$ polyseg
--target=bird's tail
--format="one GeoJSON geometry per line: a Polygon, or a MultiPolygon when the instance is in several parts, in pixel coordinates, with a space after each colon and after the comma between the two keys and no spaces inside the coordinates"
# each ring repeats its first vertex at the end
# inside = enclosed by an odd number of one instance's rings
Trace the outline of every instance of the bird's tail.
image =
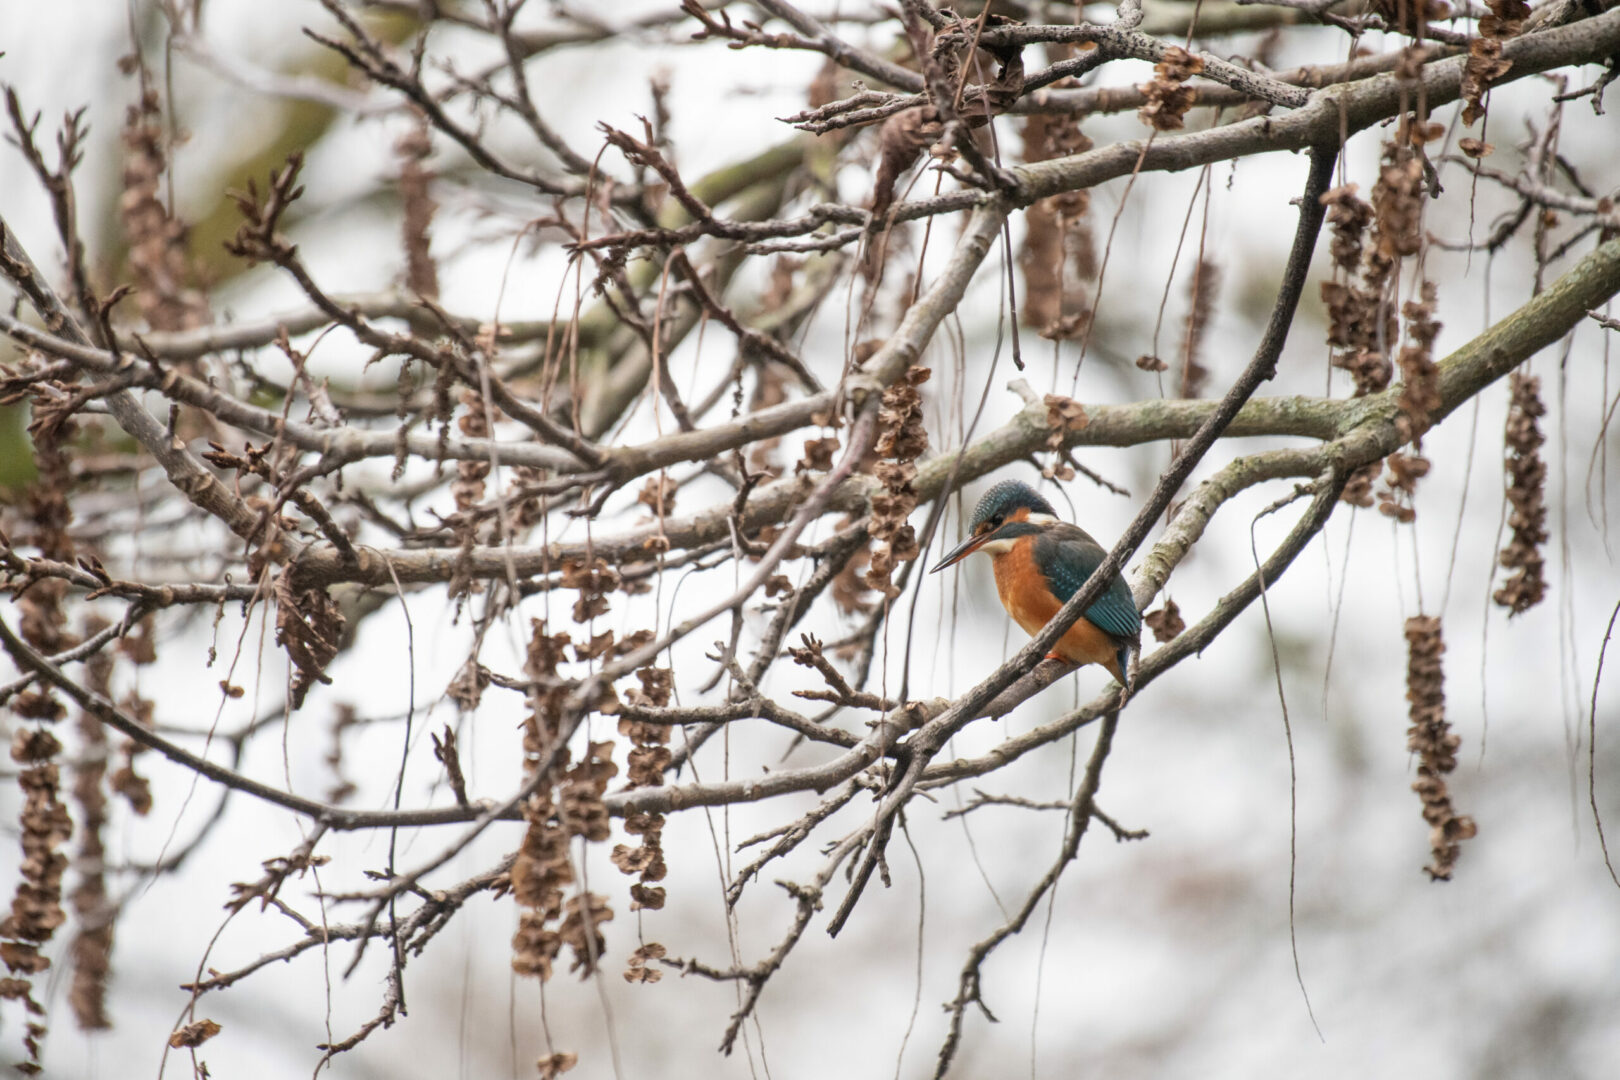
{"type": "Polygon", "coordinates": [[[1116,662],[1118,666],[1118,677],[1128,696],[1134,689],[1130,666],[1130,650],[1128,645],[1121,644],[1118,648],[1115,655],[1116,662]]]}

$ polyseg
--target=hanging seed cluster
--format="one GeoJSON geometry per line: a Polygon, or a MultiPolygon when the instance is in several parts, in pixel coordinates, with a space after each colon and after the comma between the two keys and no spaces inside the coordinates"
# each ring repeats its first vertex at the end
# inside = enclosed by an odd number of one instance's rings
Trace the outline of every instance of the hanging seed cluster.
{"type": "Polygon", "coordinates": [[[1391,366],[1384,352],[1384,343],[1395,340],[1397,329],[1393,312],[1384,305],[1381,298],[1400,256],[1394,245],[1375,234],[1370,245],[1363,242],[1375,217],[1373,207],[1358,196],[1355,183],[1328,190],[1321,198],[1331,232],[1330,251],[1335,266],[1347,276],[1349,281],[1322,281],[1319,291],[1328,311],[1328,343],[1336,349],[1331,364],[1351,374],[1357,397],[1379,392],[1390,383],[1391,366]]]}
{"type": "Polygon", "coordinates": [[[1062,452],[1070,434],[1084,429],[1090,422],[1083,405],[1073,399],[1062,395],[1050,394],[1044,396],[1043,401],[1047,411],[1046,418],[1048,433],[1045,440],[1047,448],[1052,452],[1052,457],[1042,469],[1042,475],[1049,479],[1055,478],[1065,482],[1074,479],[1075,470],[1063,460],[1062,452]]]}
{"type": "Polygon", "coordinates": [[[1412,452],[1396,451],[1385,460],[1384,486],[1377,494],[1380,513],[1406,525],[1415,519],[1414,503],[1417,481],[1428,474],[1432,463],[1420,453],[1423,435],[1432,424],[1432,418],[1440,403],[1438,366],[1432,358],[1433,344],[1441,326],[1434,318],[1436,287],[1426,279],[1421,285],[1419,300],[1405,302],[1402,311],[1407,339],[1397,356],[1402,378],[1397,404],[1399,412],[1395,423],[1403,438],[1413,444],[1412,452]]]}
{"type": "MultiPolygon", "coordinates": [[[[1393,340],[1395,329],[1393,315],[1379,301],[1393,266],[1375,245],[1369,250],[1364,241],[1374,217],[1373,206],[1358,196],[1357,185],[1351,183],[1332,189],[1321,197],[1330,231],[1330,254],[1336,269],[1349,279],[1322,281],[1319,292],[1328,312],[1328,342],[1335,350],[1330,364],[1349,373],[1354,383],[1354,396],[1361,397],[1383,390],[1390,381],[1391,367],[1381,348],[1384,341],[1393,340]]],[[[1340,497],[1355,506],[1373,506],[1372,486],[1381,468],[1376,461],[1354,471],[1340,497]]]]}
{"type": "Polygon", "coordinates": [[[1491,13],[1478,21],[1478,35],[1470,40],[1462,76],[1463,124],[1471,126],[1485,113],[1484,97],[1491,83],[1507,73],[1513,64],[1502,57],[1503,43],[1519,35],[1532,11],[1526,0],[1486,0],[1491,13]]]}
{"type": "MultiPolygon", "coordinates": [[[[859,547],[832,580],[829,590],[840,612],[846,617],[867,614],[874,608],[874,602],[865,579],[865,571],[870,564],[871,546],[867,544],[859,547]]],[[[839,532],[855,524],[857,519],[853,517],[845,517],[838,525],[839,532]]]]}
{"type": "Polygon", "coordinates": [[[1202,346],[1214,311],[1220,288],[1221,276],[1219,266],[1206,257],[1200,260],[1188,285],[1189,311],[1185,320],[1181,364],[1180,395],[1184,398],[1194,398],[1202,396],[1210,372],[1201,361],[1202,346]]]}
{"type": "Polygon", "coordinates": [[[605,898],[593,893],[568,893],[576,878],[569,849],[574,837],[598,843],[610,838],[610,818],[602,797],[618,768],[612,761],[613,741],[590,741],[581,760],[574,764],[560,728],[565,690],[555,684],[571,638],[569,633],[548,634],[543,620],[533,618],[524,668],[534,687],[523,730],[524,773],[529,777],[542,768],[559,777],[556,786],[543,786],[523,804],[523,813],[527,826],[510,873],[512,894],[520,909],[518,927],[513,936],[513,969],[519,974],[550,980],[563,947],[572,949],[572,970],[594,973],[606,946],[599,925],[614,918],[605,898]]]}
{"type": "MultiPolygon", "coordinates": [[[[104,726],[93,713],[81,709],[76,725],[79,738],[78,760],[73,767],[72,795],[78,808],[78,843],[75,862],[77,880],[69,897],[78,928],[71,945],[72,979],[68,997],[70,1006],[80,1030],[103,1030],[112,1026],[106,1007],[113,931],[104,871],[107,856],[102,834],[107,822],[108,801],[105,790],[109,745],[104,726]]],[[[113,657],[99,652],[85,661],[85,688],[110,700],[113,657]]],[[[85,636],[94,636],[109,624],[98,616],[89,616],[83,626],[85,636]]]]}
{"type": "Polygon", "coordinates": [[[1437,290],[1433,281],[1424,280],[1420,286],[1419,299],[1407,301],[1402,308],[1406,342],[1398,353],[1398,365],[1403,379],[1398,400],[1399,415],[1396,422],[1403,439],[1421,448],[1423,434],[1432,426],[1434,414],[1441,404],[1438,366],[1433,358],[1433,344],[1442,326],[1435,318],[1437,290]]]}
{"type": "Polygon", "coordinates": [[[40,951],[67,918],[62,905],[62,881],[69,860],[62,850],[72,834],[72,820],[60,797],[60,770],[54,759],[62,749],[59,740],[47,728],[20,729],[13,738],[10,759],[21,767],[17,778],[24,797],[19,820],[22,855],[19,880],[9,913],[0,924],[0,958],[9,974],[0,981],[0,999],[21,1000],[30,1017],[25,1026],[24,1045],[28,1058],[15,1066],[21,1073],[39,1074],[42,1039],[46,1032],[43,1007],[33,995],[32,979],[46,971],[52,962],[40,951]]]}
{"type": "Polygon", "coordinates": [[[1511,572],[1507,581],[1493,595],[1495,602],[1516,616],[1541,602],[1546,592],[1542,546],[1547,542],[1545,496],[1546,468],[1539,451],[1544,441],[1538,421],[1546,413],[1539,394],[1540,378],[1514,371],[1510,376],[1510,402],[1505,435],[1505,463],[1511,537],[1499,556],[1500,565],[1511,572]]]}
{"type": "MultiPolygon", "coordinates": [[[[451,486],[457,510],[468,522],[460,528],[463,546],[470,546],[477,542],[476,530],[470,527],[472,519],[467,516],[483,502],[486,491],[486,481],[490,471],[489,461],[460,460],[456,463],[457,475],[451,486]]],[[[457,420],[457,426],[464,437],[472,439],[487,439],[491,434],[485,400],[479,391],[471,387],[464,387],[460,393],[461,412],[457,420]]]]}
{"type": "Polygon", "coordinates": [[[1408,750],[1418,756],[1418,779],[1411,785],[1422,801],[1423,817],[1430,827],[1431,862],[1424,868],[1433,880],[1450,880],[1459,856],[1461,842],[1475,836],[1478,830],[1472,818],[1455,813],[1445,777],[1455,769],[1460,740],[1447,723],[1441,658],[1445,650],[1439,618],[1419,615],[1407,620],[1404,633],[1408,644],[1407,696],[1409,703],[1408,750]]]}
{"type": "Polygon", "coordinates": [[[913,527],[908,520],[918,501],[913,482],[917,474],[915,462],[928,448],[928,435],[924,424],[920,386],[931,377],[931,369],[913,364],[901,378],[884,390],[878,418],[879,433],[874,449],[881,459],[872,470],[884,489],[871,497],[869,527],[874,544],[864,583],[892,599],[899,591],[890,581],[900,562],[914,560],[920,553],[913,527]]]}
{"type": "Polygon", "coordinates": [[[1412,37],[1423,38],[1428,24],[1451,17],[1453,13],[1449,5],[1439,0],[1371,0],[1369,7],[1385,21],[1386,25],[1412,37]]]}
{"type": "MultiPolygon", "coordinates": [[[[1424,175],[1422,161],[1413,147],[1437,135],[1435,127],[1410,116],[1403,118],[1396,136],[1384,144],[1379,175],[1369,203],[1359,198],[1355,184],[1342,185],[1321,196],[1330,229],[1330,256],[1345,280],[1324,281],[1319,288],[1329,316],[1328,342],[1334,349],[1331,364],[1351,375],[1356,397],[1382,392],[1390,385],[1396,366],[1389,352],[1402,338],[1394,304],[1389,300],[1402,260],[1419,252],[1423,244],[1424,175]]],[[[1409,441],[1419,441],[1438,402],[1438,370],[1431,353],[1440,325],[1434,318],[1436,291],[1432,282],[1422,282],[1417,299],[1407,301],[1400,311],[1406,322],[1406,340],[1397,357],[1403,380],[1400,402],[1402,436],[1409,441]]],[[[1382,513],[1406,523],[1416,517],[1411,504],[1416,481],[1428,472],[1428,461],[1416,453],[1392,455],[1377,501],[1382,513]]],[[[1340,498],[1367,508],[1375,503],[1373,487],[1384,465],[1374,461],[1353,473],[1340,498]]]]}
{"type": "Polygon", "coordinates": [[[1172,641],[1187,629],[1177,604],[1167,596],[1160,608],[1144,615],[1143,622],[1152,631],[1157,642],[1163,644],[1172,641]]]}
{"type": "MultiPolygon", "coordinates": [[[[130,737],[121,742],[119,762],[110,779],[110,785],[115,793],[122,797],[136,816],[148,815],[154,804],[148,779],[138,773],[135,762],[139,757],[149,752],[149,748],[130,737]]],[[[137,667],[155,663],[157,658],[152,616],[148,616],[139,623],[135,632],[119,640],[119,653],[137,667]]],[[[119,699],[119,707],[127,715],[148,728],[153,726],[154,704],[132,688],[119,699]]]]}
{"type": "MultiPolygon", "coordinates": [[[[1021,319],[1044,337],[1055,340],[1066,340],[1081,336],[1092,315],[1086,283],[1094,280],[1098,269],[1090,216],[1090,191],[1078,189],[1038,200],[1025,211],[1025,235],[1017,257],[1026,285],[1021,302],[1021,319]]],[[[1030,163],[1081,153],[1092,148],[1093,142],[1081,131],[1077,117],[1058,114],[1032,114],[1023,124],[1024,160],[1030,163]]]]}
{"type": "MultiPolygon", "coordinates": [[[[49,969],[51,961],[41,950],[64,922],[63,879],[69,860],[63,848],[72,836],[73,823],[61,796],[61,774],[56,759],[63,745],[47,726],[63,719],[67,711],[48,688],[38,686],[16,694],[9,706],[19,720],[36,722],[17,727],[9,750],[22,794],[17,830],[21,851],[18,880],[8,915],[0,922],[0,960],[7,974],[0,978],[0,1000],[21,1001],[27,1015],[22,1036],[26,1059],[14,1066],[28,1076],[39,1073],[46,1011],[34,994],[34,978],[49,969]]],[[[47,557],[72,563],[76,548],[68,532],[73,517],[69,497],[73,480],[66,445],[78,430],[60,398],[36,387],[30,429],[36,450],[37,477],[23,500],[33,541],[47,557]]],[[[79,642],[67,629],[67,616],[61,604],[67,593],[67,581],[27,582],[16,601],[20,614],[19,633],[32,647],[49,656],[79,642]]]]}
{"type": "Polygon", "coordinates": [[[293,666],[290,677],[290,696],[293,709],[301,707],[311,687],[318,683],[330,684],[332,680],[325,670],[338,651],[346,621],[338,605],[323,588],[296,586],[291,572],[285,571],[277,576],[274,592],[276,600],[276,642],[285,648],[293,666]]]}
{"type": "Polygon", "coordinates": [[[1186,113],[1195,106],[1198,98],[1197,88],[1186,85],[1189,79],[1203,71],[1204,65],[1202,58],[1192,54],[1180,47],[1171,46],[1156,65],[1154,78],[1138,87],[1147,100],[1138,110],[1140,120],[1157,131],[1169,131],[1183,128],[1186,113]]]}
{"type": "Polygon", "coordinates": [[[879,132],[879,166],[875,180],[872,219],[880,222],[893,202],[897,181],[923,151],[937,143],[944,133],[946,116],[955,116],[970,130],[984,127],[994,115],[1007,111],[1023,92],[1024,74],[1021,50],[1014,48],[988,54],[997,65],[994,77],[980,85],[977,79],[971,91],[956,95],[965,42],[961,35],[945,34],[931,42],[929,29],[908,17],[908,37],[925,79],[930,102],[902,111],[885,121],[879,132]]]}
{"type": "Polygon", "coordinates": [[[429,190],[433,176],[426,164],[432,153],[432,140],[426,116],[417,111],[414,116],[415,122],[394,145],[401,162],[398,189],[402,205],[402,235],[407,264],[405,282],[410,293],[436,300],[439,294],[437,267],[431,253],[431,223],[438,207],[429,190]]]}
{"type": "MultiPolygon", "coordinates": [[[[627,816],[624,824],[625,832],[641,838],[638,846],[616,845],[611,854],[612,861],[621,872],[639,878],[630,888],[630,910],[662,909],[666,898],[665,888],[656,884],[664,879],[667,871],[661,840],[665,819],[663,814],[637,812],[627,816]]],[[[621,718],[617,729],[633,744],[627,759],[627,789],[660,786],[672,756],[668,747],[669,729],[667,725],[621,718]]],[[[673,669],[648,666],[636,670],[641,687],[627,690],[626,701],[633,705],[660,708],[669,706],[674,686],[673,669]]],[[[638,981],[658,981],[660,971],[641,967],[638,981]]]]}
{"type": "Polygon", "coordinates": [[[201,325],[208,317],[208,305],[200,292],[185,285],[191,274],[184,223],[169,214],[163,196],[168,137],[157,92],[146,85],[145,72],[139,102],[128,109],[122,135],[125,151],[122,195],[118,204],[129,248],[128,262],[133,278],[135,300],[151,329],[162,331],[191,329],[201,325]]]}

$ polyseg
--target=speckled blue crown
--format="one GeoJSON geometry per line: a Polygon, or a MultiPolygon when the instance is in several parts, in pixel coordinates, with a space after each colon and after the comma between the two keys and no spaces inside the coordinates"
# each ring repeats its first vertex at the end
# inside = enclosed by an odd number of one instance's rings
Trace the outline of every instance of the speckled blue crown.
{"type": "Polygon", "coordinates": [[[1009,479],[996,483],[982,495],[976,506],[969,531],[974,530],[982,523],[998,515],[1006,517],[1018,508],[1027,507],[1034,513],[1056,516],[1053,507],[1029,485],[1019,480],[1009,479]]]}

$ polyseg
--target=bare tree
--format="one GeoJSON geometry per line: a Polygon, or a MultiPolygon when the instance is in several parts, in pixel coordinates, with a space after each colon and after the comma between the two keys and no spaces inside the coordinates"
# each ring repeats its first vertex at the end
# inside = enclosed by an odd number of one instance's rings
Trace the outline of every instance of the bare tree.
{"type": "MultiPolygon", "coordinates": [[[[485,893],[515,907],[514,971],[546,982],[560,967],[654,983],[668,971],[736,986],[736,1009],[715,1023],[727,1054],[812,927],[836,936],[887,881],[900,830],[942,792],[976,791],[956,816],[1000,804],[1062,813],[1062,846],[960,960],[934,1074],[946,1075],[986,1006],[984,963],[1048,901],[1092,826],[1137,838],[1098,805],[1111,745],[1140,698],[1259,603],[1334,516],[1373,506],[1397,528],[1413,528],[1430,428],[1507,382],[1505,522],[1494,602],[1517,616],[1546,595],[1542,395],[1525,362],[1576,332],[1590,348],[1618,326],[1601,311],[1620,287],[1613,151],[1559,142],[1565,105],[1600,114],[1620,49],[1620,12],[1607,3],[1173,2],[1084,9],[1060,3],[833,5],[820,15],[777,0],[584,14],[584,6],[325,0],[305,34],[320,63],[293,74],[220,53],[194,3],[155,4],[124,62],[134,97],[119,135],[118,239],[92,243],[75,172],[92,138],[82,112],[52,130],[17,87],[6,90],[12,140],[51,206],[56,250],[26,250],[3,202],[4,404],[27,410],[33,469],[12,472],[0,551],[11,603],[2,618],[23,861],[3,944],[1,993],[24,1014],[24,1069],[41,1067],[47,969],[70,969],[69,1006],[81,1028],[104,1027],[114,928],[132,896],[169,888],[214,830],[249,799],[299,823],[301,843],[256,853],[257,880],[212,879],[230,919],[271,914],[286,943],[228,970],[210,965],[210,930],[183,943],[199,961],[168,1045],[192,1052],[219,1031],[208,1002],[280,962],[331,950],[345,973],[382,949],[388,972],[374,1016],[315,1051],[322,1064],[404,1015],[411,966],[485,893]],[[931,696],[911,672],[924,557],[961,517],[958,492],[1009,466],[1124,493],[1083,457],[1098,447],[1131,447],[1152,480],[1104,563],[1040,633],[960,694],[931,696]],[[781,142],[701,175],[680,166],[667,81],[651,75],[641,127],[572,141],[559,121],[593,107],[535,73],[559,49],[614,53],[624,43],[711,58],[775,49],[825,58],[803,111],[781,120],[781,142]],[[789,856],[821,855],[785,892],[774,945],[705,959],[638,916],[633,946],[603,924],[666,905],[665,826],[707,808],[748,806],[770,823],[720,860],[727,911],[789,856]],[[185,104],[170,97],[176,67],[255,97],[318,110],[320,123],[265,139],[215,251],[177,209],[173,181],[185,104]],[[1218,164],[1244,161],[1294,185],[1258,213],[1289,217],[1294,233],[1239,371],[1209,361],[1211,327],[1232,270],[1192,219],[1202,190],[1206,223],[1218,164]],[[1046,653],[1120,572],[1154,633],[1133,681],[967,757],[950,748],[967,726],[1007,716],[1075,670],[1046,653]],[[394,289],[368,293],[308,256],[330,216],[313,156],[360,131],[386,131],[395,154],[379,196],[399,233],[394,289]],[[1158,348],[1172,282],[1159,299],[1152,347],[1133,360],[1107,348],[1109,267],[1132,257],[1117,232],[1125,206],[1147,203],[1185,213],[1186,317],[1158,348]],[[1164,590],[1223,507],[1265,485],[1292,525],[1204,610],[1183,615],[1164,590]],[[1508,311],[1443,358],[1436,355],[1446,274],[1518,246],[1531,266],[1508,311]],[[184,770],[215,810],[149,865],[118,865],[101,837],[112,815],[162,833],[146,771],[160,758],[184,770]],[[986,779],[1092,725],[1097,733],[1066,800],[979,792],[986,779]],[[253,751],[325,709],[334,790],[315,798],[253,751]],[[503,292],[472,311],[440,299],[448,263],[471,252],[541,278],[545,301],[503,292]],[[1321,395],[1266,396],[1302,307],[1322,302],[1321,395]],[[287,660],[277,702],[231,726],[255,666],[252,634],[271,636],[287,660]],[[1430,233],[1431,215],[1489,193],[1512,200],[1485,235],[1454,242],[1430,233]],[[1542,117],[1523,146],[1497,152],[1483,137],[1493,99],[1512,90],[1542,117]],[[480,729],[520,751],[521,773],[470,783],[465,744],[480,729]],[[1014,376],[1020,410],[999,426],[979,423],[1000,382],[1051,355],[1051,393],[1014,376]],[[406,708],[373,710],[345,672],[409,671],[406,708]],[[988,312],[952,385],[937,377],[957,316],[976,302],[988,312]],[[418,676],[426,624],[458,640],[451,679],[418,676]],[[298,303],[268,317],[223,314],[290,282],[298,303]],[[363,866],[324,852],[344,832],[383,838],[363,866]],[[188,685],[157,690],[139,671],[180,651],[188,685]],[[388,762],[361,772],[344,747],[387,731],[388,762]],[[454,254],[437,231],[441,204],[477,224],[454,254]],[[176,699],[213,700],[206,730],[167,720],[176,699]],[[1104,372],[1136,398],[1116,405],[1077,397],[1104,372]],[[1274,58],[1325,46],[1346,59],[1281,69],[1274,58]],[[468,877],[452,865],[491,843],[507,853],[468,877]],[[1202,170],[1184,212],[1170,173],[1202,170]],[[439,704],[455,714],[422,744],[420,721],[439,704]],[[629,882],[588,880],[603,855],[629,882]]],[[[1447,788],[1461,742],[1446,720],[1441,611],[1421,598],[1406,626],[1411,751],[1434,880],[1449,879],[1476,827],[1447,788]]],[[[1588,364],[1567,378],[1606,403],[1612,391],[1588,364]]],[[[541,1076],[573,1067],[573,1051],[548,1045],[541,1076]]]]}

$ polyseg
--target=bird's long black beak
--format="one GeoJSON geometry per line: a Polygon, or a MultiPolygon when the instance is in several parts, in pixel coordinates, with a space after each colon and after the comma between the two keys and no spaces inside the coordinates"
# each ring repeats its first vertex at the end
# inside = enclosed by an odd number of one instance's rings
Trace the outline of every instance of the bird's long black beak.
{"type": "Polygon", "coordinates": [[[931,569],[930,573],[938,572],[952,565],[976,551],[985,542],[989,539],[991,534],[987,533],[982,535],[971,535],[949,553],[936,565],[931,569]]]}

